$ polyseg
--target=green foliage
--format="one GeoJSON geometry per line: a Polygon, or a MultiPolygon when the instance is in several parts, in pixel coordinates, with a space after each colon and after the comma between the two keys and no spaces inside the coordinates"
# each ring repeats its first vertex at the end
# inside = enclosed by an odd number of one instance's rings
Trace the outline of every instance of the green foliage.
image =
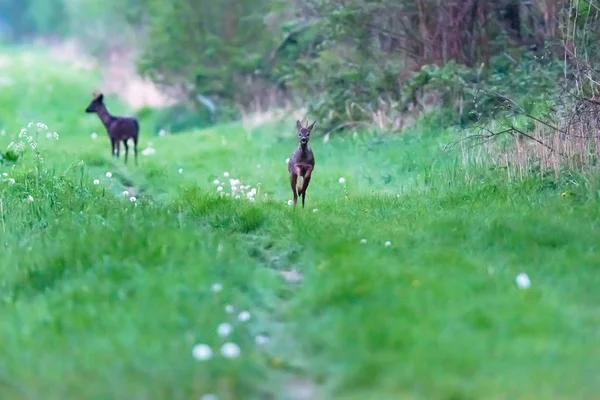
{"type": "MultiPolygon", "coordinates": [[[[509,180],[502,170],[463,164],[458,151],[441,151],[457,134],[441,130],[437,121],[417,127],[404,135],[333,137],[328,142],[312,139],[317,165],[307,194],[307,209],[289,207],[290,189],[284,160],[296,146],[292,120],[281,126],[261,126],[249,132],[239,124],[219,125],[203,131],[152,138],[157,154],[141,157],[138,168],[110,157],[107,140],[89,138],[89,116],[44,90],[50,85],[71,101],[87,95],[96,78],[37,54],[18,56],[7,67],[11,72],[32,57],[27,74],[14,73],[16,90],[0,94],[0,109],[12,112],[7,136],[0,136],[0,149],[5,149],[32,115],[60,132],[59,141],[38,132],[35,149],[45,161],[37,164],[30,145],[15,166],[2,165],[0,183],[0,328],[2,363],[0,390],[4,398],[61,400],[128,398],[190,400],[212,393],[222,400],[284,398],[299,389],[311,390],[314,398],[335,399],[581,399],[594,398],[600,389],[596,374],[600,351],[597,345],[600,225],[591,222],[599,220],[600,180],[596,175],[575,175],[562,179],[529,175],[509,180]],[[230,178],[259,189],[254,202],[236,198],[230,178]],[[191,349],[202,342],[214,350],[211,360],[195,360],[191,349]],[[240,357],[227,360],[219,351],[227,340],[240,345],[240,357]],[[513,280],[522,271],[531,277],[531,289],[519,290],[513,280]],[[225,339],[216,334],[218,324],[230,322],[234,331],[225,339]],[[281,276],[296,270],[303,282],[293,285],[281,276]],[[249,310],[252,319],[243,323],[236,318],[241,310],[249,310]],[[257,333],[271,337],[266,346],[255,344],[257,333]],[[210,289],[217,282],[223,286],[217,294],[210,289]],[[235,314],[226,313],[227,304],[235,307],[235,314]]],[[[433,81],[445,86],[451,73],[429,68],[433,81]]],[[[142,130],[142,148],[151,135],[142,130]]],[[[35,136],[37,125],[27,130],[27,137],[35,136]]]]}

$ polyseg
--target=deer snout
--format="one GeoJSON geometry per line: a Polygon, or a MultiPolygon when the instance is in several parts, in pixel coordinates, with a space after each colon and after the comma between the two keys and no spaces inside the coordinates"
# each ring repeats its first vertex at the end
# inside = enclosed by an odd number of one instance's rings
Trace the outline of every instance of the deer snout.
{"type": "Polygon", "coordinates": [[[302,144],[306,144],[308,142],[307,138],[303,137],[303,139],[302,137],[300,141],[302,144]]]}

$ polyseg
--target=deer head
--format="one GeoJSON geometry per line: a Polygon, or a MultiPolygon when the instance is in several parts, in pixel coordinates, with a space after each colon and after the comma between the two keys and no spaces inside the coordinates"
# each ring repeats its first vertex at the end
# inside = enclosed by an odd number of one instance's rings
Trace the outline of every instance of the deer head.
{"type": "MultiPolygon", "coordinates": [[[[300,121],[298,119],[296,125],[297,131],[299,138],[300,144],[303,146],[307,145],[310,138],[310,135],[313,129],[316,122],[315,120],[311,125],[308,125],[303,127],[300,121]]],[[[307,123],[308,124],[308,120],[307,123]]]]}
{"type": "Polygon", "coordinates": [[[98,92],[94,92],[92,101],[86,109],[85,111],[88,113],[95,113],[100,110],[100,109],[103,105],[103,94],[98,92]]]}

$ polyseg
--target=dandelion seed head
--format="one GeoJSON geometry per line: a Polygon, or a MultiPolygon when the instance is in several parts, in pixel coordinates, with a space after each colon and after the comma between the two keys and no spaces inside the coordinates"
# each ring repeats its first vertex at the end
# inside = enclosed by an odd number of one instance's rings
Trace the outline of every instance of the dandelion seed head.
{"type": "Polygon", "coordinates": [[[361,245],[362,244],[366,244],[367,242],[367,240],[363,238],[363,239],[360,240],[361,245]]]}
{"type": "Polygon", "coordinates": [[[129,202],[136,202],[137,200],[135,196],[131,196],[129,200],[131,201],[129,202]]]}
{"type": "Polygon", "coordinates": [[[290,158],[286,158],[285,162],[287,163],[285,164],[288,164],[290,160],[290,158]]]}
{"type": "Polygon", "coordinates": [[[113,177],[112,176],[112,173],[110,172],[106,172],[105,176],[109,178],[113,177]]]}
{"type": "Polygon", "coordinates": [[[182,174],[183,170],[182,168],[179,168],[178,171],[179,174],[182,174]]]}
{"type": "Polygon", "coordinates": [[[223,176],[227,178],[227,176],[228,178],[230,174],[229,173],[229,172],[225,172],[224,171],[223,176]]]}
{"type": "Polygon", "coordinates": [[[222,284],[218,283],[214,283],[211,287],[211,291],[215,293],[221,292],[222,290],[222,284]]]}
{"type": "Polygon", "coordinates": [[[237,358],[240,354],[240,347],[235,343],[230,342],[223,344],[221,348],[221,353],[224,357],[229,358],[237,358]]]}
{"type": "Polygon", "coordinates": [[[339,179],[339,183],[341,183],[341,184],[345,183],[345,178],[341,177],[339,179]]]}
{"type": "Polygon", "coordinates": [[[529,276],[525,273],[521,273],[517,275],[516,280],[517,286],[521,289],[526,289],[530,288],[531,284],[531,282],[529,276]]]}
{"type": "Polygon", "coordinates": [[[28,195],[27,200],[27,201],[32,202],[34,201],[34,198],[30,195],[28,195]]]}
{"type": "Polygon", "coordinates": [[[218,335],[221,337],[226,337],[230,335],[232,333],[233,329],[232,325],[228,323],[225,322],[218,325],[217,330],[218,335]]]}
{"type": "Polygon", "coordinates": [[[223,191],[223,187],[222,186],[218,186],[217,189],[218,192],[222,192],[223,191]]]}
{"type": "Polygon", "coordinates": [[[101,182],[97,179],[95,179],[93,182],[94,185],[97,185],[101,182]]]}
{"type": "Polygon", "coordinates": [[[289,206],[293,205],[293,200],[288,200],[287,203],[289,206]]]}
{"type": "Polygon", "coordinates": [[[213,184],[217,185],[221,182],[217,179],[215,179],[213,182],[213,184]]]}
{"type": "Polygon", "coordinates": [[[313,213],[315,213],[319,211],[317,210],[319,209],[315,208],[313,209],[313,213]]]}
{"type": "Polygon", "coordinates": [[[195,359],[203,361],[208,360],[211,358],[213,353],[211,347],[205,344],[198,344],[194,346],[192,350],[192,354],[195,359]]]}
{"type": "Polygon", "coordinates": [[[391,241],[386,241],[385,244],[386,248],[387,247],[391,246],[391,241]]]}
{"type": "Polygon", "coordinates": [[[91,137],[93,140],[97,139],[98,136],[96,132],[93,132],[91,135],[91,137]]]}
{"type": "Polygon", "coordinates": [[[238,320],[241,322],[245,322],[249,320],[250,320],[251,316],[250,312],[246,311],[242,311],[238,316],[238,320]]]}
{"type": "Polygon", "coordinates": [[[259,334],[255,337],[255,341],[256,345],[261,346],[262,346],[266,345],[269,341],[270,340],[268,336],[259,334]]]}
{"type": "Polygon", "coordinates": [[[225,310],[228,314],[232,314],[234,311],[235,310],[233,305],[228,304],[228,305],[225,306],[225,310]]]}
{"type": "Polygon", "coordinates": [[[130,192],[129,194],[129,191],[126,190],[122,192],[122,195],[127,196],[129,196],[130,192]]]}

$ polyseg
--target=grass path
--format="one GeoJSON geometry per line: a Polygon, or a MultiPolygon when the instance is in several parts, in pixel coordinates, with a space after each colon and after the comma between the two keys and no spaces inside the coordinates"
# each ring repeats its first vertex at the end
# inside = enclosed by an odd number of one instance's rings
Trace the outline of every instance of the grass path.
{"type": "MultiPolygon", "coordinates": [[[[8,134],[0,137],[3,150],[29,120],[41,121],[60,134],[59,141],[37,137],[44,163],[37,168],[31,150],[16,166],[0,165],[3,233],[0,257],[0,363],[0,392],[6,399],[197,399],[211,392],[221,399],[563,399],[593,399],[600,388],[596,378],[600,353],[598,329],[600,215],[597,177],[575,175],[562,179],[532,177],[510,182],[500,172],[463,166],[456,154],[441,151],[451,136],[426,124],[402,136],[334,137],[328,143],[312,138],[317,164],[305,209],[291,210],[285,162],[295,145],[293,121],[276,122],[247,131],[237,124],[157,138],[142,130],[141,149],[151,141],[157,153],[141,158],[138,168],[110,158],[109,146],[97,118],[82,113],[99,77],[92,72],[74,71],[39,54],[8,52],[4,67],[15,83],[0,90],[0,121],[8,134]],[[254,202],[232,196],[230,178],[259,191],[254,202]],[[211,346],[214,355],[208,362],[195,360],[191,350],[199,342],[211,346]],[[229,359],[220,355],[220,348],[227,340],[240,346],[240,357],[229,359]],[[524,271],[531,277],[532,288],[519,291],[514,277],[524,271]],[[234,330],[227,338],[217,336],[217,325],[229,322],[234,330]],[[281,273],[296,270],[303,280],[291,284],[281,273]],[[251,312],[250,321],[239,322],[236,315],[245,309],[251,312]],[[255,344],[259,333],[272,337],[267,345],[255,344]],[[134,186],[136,203],[121,193],[134,186]],[[217,283],[223,288],[217,293],[210,289],[217,283]]],[[[127,109],[109,97],[109,109],[122,114],[127,109]]]]}

